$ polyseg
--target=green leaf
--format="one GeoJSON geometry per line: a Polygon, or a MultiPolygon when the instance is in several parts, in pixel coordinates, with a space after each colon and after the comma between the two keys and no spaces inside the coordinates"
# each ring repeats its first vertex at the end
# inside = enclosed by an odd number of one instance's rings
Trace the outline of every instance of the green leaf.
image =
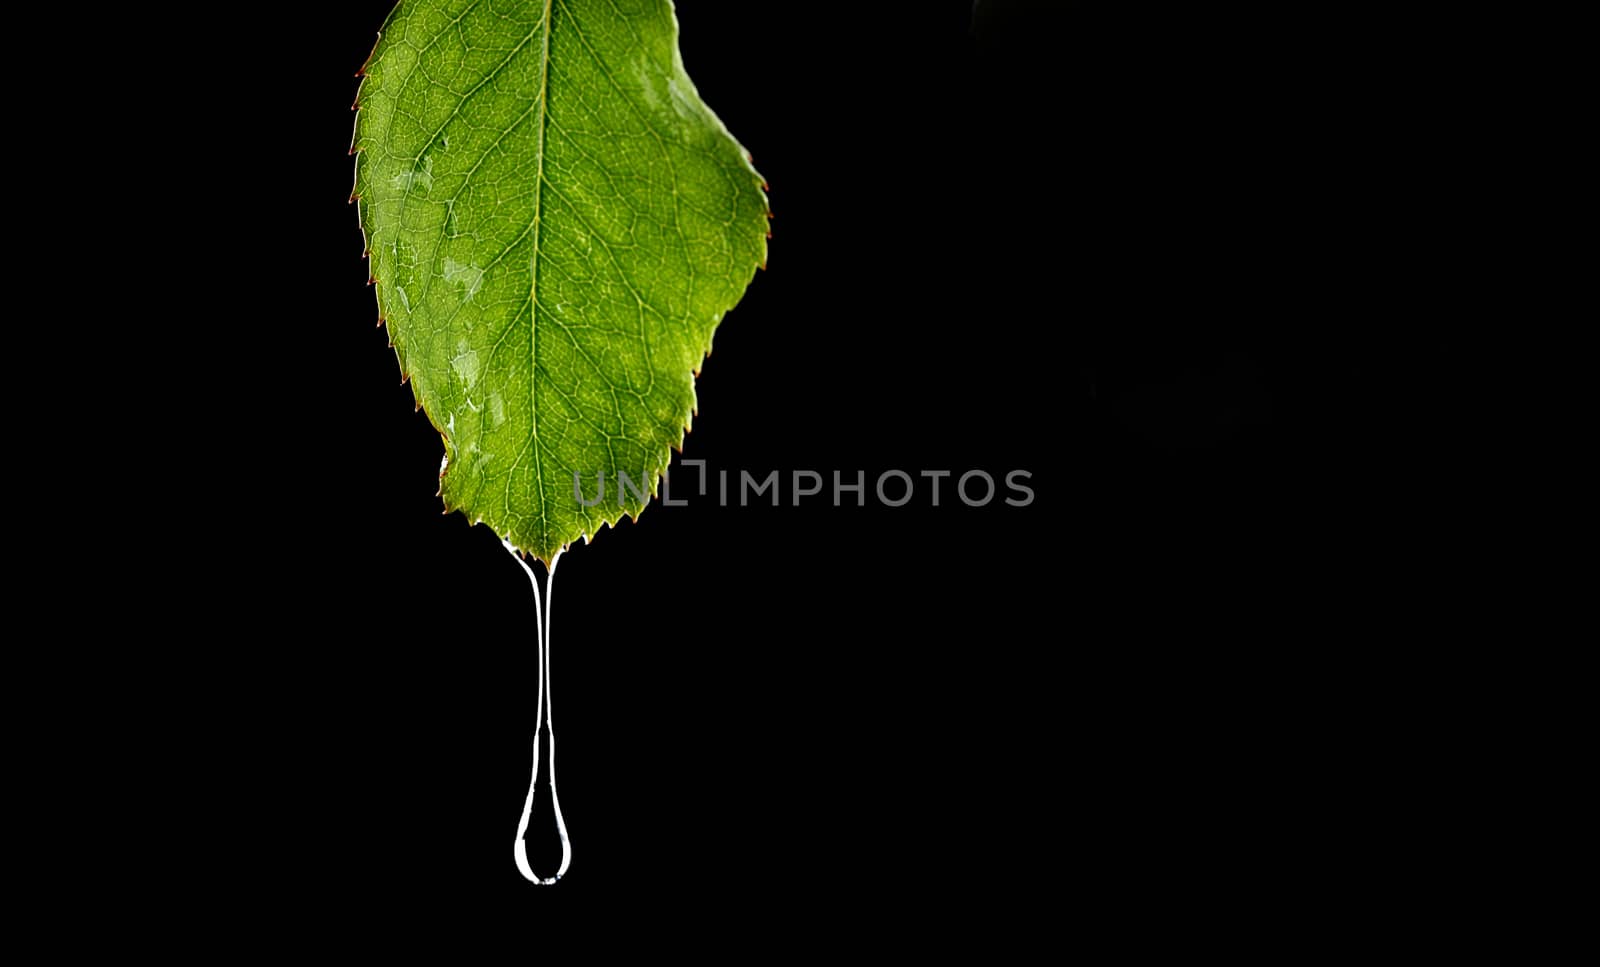
{"type": "Polygon", "coordinates": [[[364,72],[353,150],[358,153],[355,189],[380,309],[405,377],[446,445],[440,492],[446,504],[545,561],[573,541],[641,510],[648,499],[629,490],[618,505],[619,473],[653,495],[674,447],[680,447],[695,406],[694,380],[722,315],[735,305],[766,255],[767,208],[764,185],[746,153],[700,99],[679,58],[676,17],[668,0],[403,0],[391,15],[364,72]],[[587,508],[575,498],[574,475],[581,473],[588,501],[603,471],[606,500],[587,508]]]}

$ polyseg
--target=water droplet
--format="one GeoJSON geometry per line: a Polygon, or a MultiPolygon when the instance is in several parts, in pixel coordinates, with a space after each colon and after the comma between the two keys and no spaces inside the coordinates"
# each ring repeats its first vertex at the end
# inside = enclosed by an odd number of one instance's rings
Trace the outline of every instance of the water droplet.
{"type": "Polygon", "coordinates": [[[474,385],[479,373],[479,359],[476,351],[465,347],[464,342],[455,357],[451,360],[453,370],[466,386],[470,387],[474,385]]]}
{"type": "Polygon", "coordinates": [[[398,190],[411,191],[417,191],[422,194],[428,193],[433,186],[432,165],[431,156],[424,156],[410,171],[398,173],[392,180],[393,187],[398,190]]]}
{"type": "Polygon", "coordinates": [[[466,302],[471,300],[481,287],[483,275],[483,270],[476,265],[459,262],[447,257],[443,261],[443,273],[446,281],[462,286],[464,290],[461,301],[466,302]]]}
{"type": "Polygon", "coordinates": [[[514,860],[519,871],[527,880],[538,885],[553,885],[566,873],[571,861],[571,846],[559,801],[556,783],[550,660],[550,620],[553,614],[553,575],[560,556],[559,550],[551,559],[548,570],[544,598],[542,603],[537,575],[507,539],[502,543],[527,573],[534,593],[539,634],[539,687],[536,714],[532,770],[529,786],[514,842],[514,860]],[[554,876],[542,877],[533,871],[529,862],[525,840],[541,788],[547,790],[547,800],[552,808],[555,831],[560,840],[561,860],[554,876]]]}

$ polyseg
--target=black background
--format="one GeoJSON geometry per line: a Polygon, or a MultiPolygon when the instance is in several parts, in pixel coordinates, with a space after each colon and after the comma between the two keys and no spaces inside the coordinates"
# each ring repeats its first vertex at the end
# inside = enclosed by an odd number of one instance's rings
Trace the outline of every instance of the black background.
{"type": "Polygon", "coordinates": [[[212,519],[210,533],[240,533],[241,562],[205,585],[238,640],[212,670],[207,700],[226,721],[214,752],[186,729],[196,768],[218,777],[191,815],[240,816],[267,879],[291,885],[293,915],[342,923],[368,915],[556,918],[576,909],[783,920],[804,902],[848,923],[895,918],[965,929],[1004,913],[1047,928],[1190,917],[1188,928],[1297,908],[1291,884],[1333,860],[1347,831],[1323,703],[1341,662],[1328,540],[1342,516],[1336,466],[1308,390],[1342,305],[1343,249],[1327,227],[1351,201],[1326,168],[1347,161],[1311,24],[1208,13],[1087,13],[1077,4],[679,4],[684,59],[702,95],[755,158],[775,210],[769,265],[718,330],[685,455],[726,471],[1031,471],[1032,506],[913,505],[652,508],[561,558],[553,647],[561,796],[575,848],[570,874],[553,890],[523,883],[510,853],[526,783],[536,684],[534,612],[525,578],[486,529],[439,513],[440,442],[402,384],[366,282],[348,155],[358,68],[391,4],[378,0],[269,17],[277,70],[266,117],[279,127],[245,204],[271,268],[234,294],[228,326],[251,340],[239,411],[249,429],[210,468],[245,520],[212,519]]]}

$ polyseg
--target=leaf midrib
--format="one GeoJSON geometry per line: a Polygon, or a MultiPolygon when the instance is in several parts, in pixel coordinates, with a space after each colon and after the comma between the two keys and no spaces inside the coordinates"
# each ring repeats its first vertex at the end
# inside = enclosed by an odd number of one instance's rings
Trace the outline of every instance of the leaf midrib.
{"type": "Polygon", "coordinates": [[[532,448],[540,523],[540,547],[549,546],[548,517],[542,478],[542,462],[538,437],[537,396],[538,357],[537,350],[538,272],[541,248],[543,176],[548,111],[548,81],[550,57],[550,39],[553,32],[553,0],[545,0],[543,19],[543,41],[541,53],[540,112],[537,140],[537,154],[536,177],[529,308],[530,356],[529,391],[530,413],[530,444],[532,448]]]}

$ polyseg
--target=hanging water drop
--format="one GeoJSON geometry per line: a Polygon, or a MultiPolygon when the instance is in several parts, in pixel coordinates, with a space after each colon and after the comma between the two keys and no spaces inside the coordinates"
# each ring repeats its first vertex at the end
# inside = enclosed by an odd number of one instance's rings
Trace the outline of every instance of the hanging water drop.
{"type": "Polygon", "coordinates": [[[530,781],[514,843],[514,858],[520,874],[530,882],[539,885],[553,885],[565,874],[570,864],[571,848],[557,792],[555,765],[555,746],[551,700],[550,631],[553,609],[553,578],[560,552],[554,555],[549,564],[542,602],[538,579],[533,570],[508,541],[503,544],[526,572],[534,593],[539,652],[539,683],[530,781]],[[553,876],[541,877],[531,869],[525,841],[540,785],[546,785],[561,849],[560,865],[553,876]],[[545,767],[546,783],[541,783],[541,761],[545,767]]]}

